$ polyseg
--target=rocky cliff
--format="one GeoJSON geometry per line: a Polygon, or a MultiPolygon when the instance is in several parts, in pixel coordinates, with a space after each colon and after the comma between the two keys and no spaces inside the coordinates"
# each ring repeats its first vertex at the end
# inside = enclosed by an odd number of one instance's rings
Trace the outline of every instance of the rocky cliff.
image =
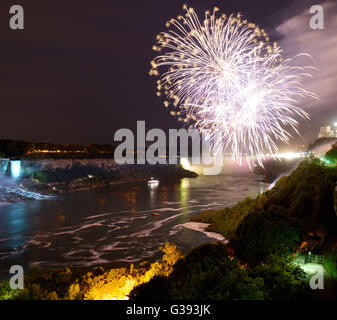
{"type": "Polygon", "coordinates": [[[20,178],[24,187],[30,190],[46,193],[61,193],[82,190],[87,190],[102,186],[106,186],[135,181],[146,181],[152,177],[159,179],[167,179],[189,177],[195,177],[198,175],[184,169],[179,165],[137,165],[120,165],[111,159],[66,159],[62,160],[43,160],[33,161],[25,160],[21,162],[21,167],[20,178]]]}

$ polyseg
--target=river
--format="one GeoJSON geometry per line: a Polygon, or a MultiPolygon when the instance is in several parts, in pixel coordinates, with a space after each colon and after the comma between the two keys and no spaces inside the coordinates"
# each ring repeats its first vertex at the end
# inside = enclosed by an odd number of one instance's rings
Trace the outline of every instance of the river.
{"type": "Polygon", "coordinates": [[[177,180],[160,181],[159,185],[150,186],[146,182],[122,185],[112,188],[98,189],[93,191],[76,193],[37,200],[24,201],[0,206],[0,279],[8,278],[9,267],[17,263],[27,269],[33,266],[44,267],[57,267],[69,265],[87,267],[99,264],[106,264],[118,266],[143,260],[153,261],[162,255],[158,249],[165,241],[172,241],[185,253],[195,246],[214,240],[204,233],[183,226],[193,216],[207,209],[214,209],[232,205],[248,196],[254,197],[266,190],[266,185],[259,181],[261,177],[244,170],[233,173],[226,173],[216,176],[202,176],[177,180]]]}

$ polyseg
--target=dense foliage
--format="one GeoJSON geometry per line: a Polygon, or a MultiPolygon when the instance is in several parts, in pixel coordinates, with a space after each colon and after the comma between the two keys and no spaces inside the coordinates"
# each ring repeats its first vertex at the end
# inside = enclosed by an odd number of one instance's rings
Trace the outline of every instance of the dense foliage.
{"type": "Polygon", "coordinates": [[[333,144],[330,150],[325,154],[325,158],[332,163],[337,163],[337,143],[333,144]]]}
{"type": "Polygon", "coordinates": [[[324,266],[329,273],[337,280],[337,243],[336,243],[334,248],[326,254],[325,255],[324,262],[324,266]]]}
{"type": "Polygon", "coordinates": [[[272,189],[254,199],[247,199],[230,208],[205,212],[193,218],[194,221],[210,223],[208,230],[219,232],[234,243],[238,244],[245,257],[255,256],[255,258],[266,256],[272,252],[279,251],[285,249],[285,252],[291,251],[305,235],[313,235],[320,239],[319,246],[315,248],[318,252],[324,248],[327,242],[332,241],[337,233],[337,218],[334,206],[334,191],[337,179],[337,167],[327,167],[316,159],[308,159],[300,164],[296,170],[289,176],[281,178],[272,189]]]}
{"type": "Polygon", "coordinates": [[[210,224],[207,230],[210,231],[220,233],[227,239],[231,239],[235,237],[235,233],[237,228],[241,223],[245,216],[246,216],[252,211],[260,208],[264,201],[264,197],[258,198],[256,201],[248,197],[245,200],[240,202],[231,208],[227,208],[216,210],[211,209],[201,213],[191,219],[192,221],[199,222],[209,223],[210,224]]]}
{"type": "Polygon", "coordinates": [[[237,236],[238,240],[236,244],[236,254],[242,259],[252,264],[258,263],[262,261],[271,254],[276,253],[280,255],[286,256],[295,251],[301,242],[300,234],[301,228],[293,223],[291,221],[283,211],[283,207],[272,207],[266,212],[253,212],[245,217],[237,230],[237,236]]]}
{"type": "Polygon", "coordinates": [[[191,299],[202,300],[242,300],[303,299],[308,297],[308,290],[305,284],[303,271],[297,266],[291,263],[288,259],[275,255],[269,256],[265,263],[257,265],[253,269],[240,264],[236,258],[228,256],[228,249],[223,243],[215,243],[200,246],[192,250],[185,258],[178,261],[174,267],[174,271],[167,277],[155,277],[150,281],[134,289],[130,294],[130,299],[149,300],[191,299]]]}
{"type": "Polygon", "coordinates": [[[0,152],[3,156],[10,157],[20,157],[24,155],[28,152],[30,148],[30,144],[28,142],[24,141],[3,140],[0,140],[0,152]]]}

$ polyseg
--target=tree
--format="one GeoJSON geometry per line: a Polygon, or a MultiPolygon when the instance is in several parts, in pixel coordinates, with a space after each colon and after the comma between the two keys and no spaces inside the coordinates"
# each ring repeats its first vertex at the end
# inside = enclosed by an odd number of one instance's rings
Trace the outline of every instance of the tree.
{"type": "Polygon", "coordinates": [[[237,249],[236,251],[239,258],[251,264],[256,264],[261,262],[269,255],[273,253],[277,253],[281,255],[287,255],[294,251],[301,241],[300,235],[301,229],[288,217],[284,208],[279,206],[273,206],[269,208],[268,212],[261,211],[253,212],[247,216],[245,218],[237,230],[237,235],[238,241],[236,245],[237,249]]]}

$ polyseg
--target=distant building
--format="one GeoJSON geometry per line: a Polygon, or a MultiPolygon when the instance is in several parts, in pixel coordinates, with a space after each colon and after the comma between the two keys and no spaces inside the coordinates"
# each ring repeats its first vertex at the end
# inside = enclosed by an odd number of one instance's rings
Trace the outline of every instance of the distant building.
{"type": "Polygon", "coordinates": [[[337,137],[336,132],[332,129],[330,125],[326,126],[324,126],[320,127],[320,131],[318,135],[318,138],[328,138],[337,137]]]}

